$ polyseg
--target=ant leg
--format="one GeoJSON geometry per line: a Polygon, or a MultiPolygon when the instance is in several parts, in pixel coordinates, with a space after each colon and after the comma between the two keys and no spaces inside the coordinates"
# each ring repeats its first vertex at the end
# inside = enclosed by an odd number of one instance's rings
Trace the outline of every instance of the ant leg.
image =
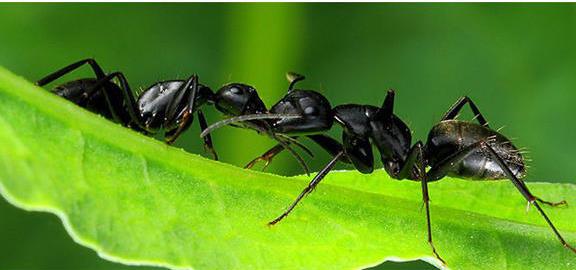
{"type": "Polygon", "coordinates": [[[101,68],[94,59],[88,58],[90,59],[84,59],[77,62],[71,64],[44,77],[36,82],[36,85],[43,86],[71,72],[85,64],[89,64],[94,72],[97,78],[101,79],[105,77],[105,74],[101,68]]]}
{"type": "MultiPolygon", "coordinates": [[[[445,265],[446,263],[437,252],[434,245],[432,235],[431,224],[430,209],[429,202],[428,183],[427,177],[424,175],[419,179],[421,180],[422,190],[423,199],[425,207],[426,212],[427,230],[428,239],[427,240],[429,244],[432,249],[432,251],[436,258],[441,261],[441,263],[445,265]]],[[[420,168],[419,170],[424,171],[424,168],[420,168]]]]}
{"type": "Polygon", "coordinates": [[[178,108],[182,106],[182,101],[186,96],[191,86],[193,88],[192,93],[188,96],[190,97],[190,101],[186,103],[188,107],[183,113],[182,117],[179,124],[176,128],[165,133],[165,142],[170,145],[174,143],[179,136],[192,124],[193,120],[193,109],[195,96],[198,89],[198,77],[195,75],[191,75],[189,79],[178,88],[174,97],[167,106],[165,110],[165,117],[164,126],[171,126],[174,121],[176,121],[176,118],[179,111],[178,108]]]}
{"type": "Polygon", "coordinates": [[[430,169],[427,174],[427,179],[432,181],[437,180],[443,177],[452,169],[456,166],[472,152],[481,149],[491,155],[516,187],[528,201],[536,201],[535,197],[531,194],[525,184],[514,175],[501,159],[488,144],[486,141],[481,140],[468,146],[446,158],[430,169]]]}
{"type": "Polygon", "coordinates": [[[165,126],[170,126],[170,123],[174,122],[177,115],[179,111],[178,109],[184,105],[187,106],[187,110],[190,115],[192,115],[195,109],[194,105],[196,95],[199,89],[198,84],[198,75],[191,75],[176,91],[176,93],[166,108],[165,115],[165,126]],[[189,100],[184,104],[181,102],[188,96],[189,100]],[[193,92],[189,93],[191,87],[193,92]]]}
{"type": "Polygon", "coordinates": [[[317,174],[303,191],[299,195],[291,205],[282,214],[272,221],[267,224],[270,225],[274,225],[279,222],[289,214],[305,196],[311,193],[320,182],[335,165],[339,158],[344,155],[344,151],[341,151],[317,174]]]}
{"type": "MultiPolygon", "coordinates": [[[[431,247],[434,254],[444,265],[445,261],[438,254],[433,243],[431,227],[430,209],[429,204],[428,182],[438,180],[445,176],[448,172],[474,151],[478,149],[484,141],[480,141],[466,147],[443,160],[430,169],[426,174],[420,176],[420,180],[422,185],[422,189],[423,199],[426,211],[427,224],[428,242],[431,247]]],[[[417,169],[421,172],[425,172],[425,167],[422,161],[420,161],[421,167],[417,169]]],[[[418,147],[419,153],[422,158],[422,148],[418,147]]]]}
{"type": "MultiPolygon", "coordinates": [[[[288,149],[281,144],[283,143],[279,143],[267,151],[265,153],[249,162],[244,168],[249,169],[253,167],[257,162],[261,161],[265,161],[265,164],[262,170],[265,170],[275,156],[281,152],[285,149],[288,149]]],[[[313,157],[313,153],[305,146],[298,141],[296,136],[292,137],[282,134],[274,134],[278,139],[282,138],[286,145],[294,144],[302,149],[308,154],[313,157]]],[[[309,175],[308,171],[305,169],[306,174],[309,175]]]]}
{"type": "Polygon", "coordinates": [[[464,97],[459,98],[448,110],[444,115],[441,120],[447,120],[454,119],[462,109],[465,104],[468,103],[475,116],[475,117],[481,125],[488,127],[488,123],[487,121],[481,113],[478,108],[474,103],[468,96],[464,96],[464,97]]]}
{"type": "Polygon", "coordinates": [[[449,156],[443,160],[439,162],[428,171],[426,177],[428,181],[435,181],[440,179],[447,175],[450,170],[452,169],[468,156],[470,154],[481,146],[484,141],[479,141],[464,148],[449,156]]]}
{"type": "Polygon", "coordinates": [[[352,163],[356,170],[364,174],[369,174],[373,172],[374,168],[374,158],[372,146],[369,138],[352,134],[351,136],[348,132],[343,132],[342,135],[343,147],[346,154],[352,163]]]}
{"type": "MultiPolygon", "coordinates": [[[[202,131],[206,130],[208,127],[206,120],[202,111],[196,109],[196,96],[199,90],[198,75],[192,75],[177,89],[174,97],[167,106],[165,114],[166,116],[164,126],[170,126],[175,121],[178,114],[182,110],[178,108],[185,109],[182,118],[176,130],[166,133],[165,139],[166,143],[171,144],[190,126],[193,121],[193,114],[196,110],[199,118],[200,127],[202,131]],[[182,101],[188,96],[188,100],[183,105],[182,101]],[[183,108],[182,106],[187,106],[183,108]]],[[[214,159],[219,160],[213,146],[210,134],[207,134],[204,138],[204,146],[206,150],[210,151],[214,159]]]]}
{"type": "Polygon", "coordinates": [[[540,198],[535,196],[536,201],[540,202],[541,203],[554,207],[563,206],[563,205],[567,206],[568,204],[566,200],[562,200],[557,202],[546,201],[540,198]]]}
{"type": "MultiPolygon", "coordinates": [[[[214,160],[218,160],[218,156],[214,148],[212,141],[211,135],[209,133],[208,135],[204,137],[204,144],[205,150],[209,151],[212,155],[214,160]]],[[[201,110],[198,110],[197,113],[201,130],[203,131],[204,130],[208,127],[207,122],[203,113],[201,110]]]]}
{"type": "MultiPolygon", "coordinates": [[[[120,87],[128,113],[132,122],[136,123],[137,127],[145,131],[147,130],[144,124],[142,123],[138,113],[137,114],[138,109],[131,89],[125,76],[120,72],[114,72],[109,74],[103,78],[98,81],[92,88],[87,91],[87,94],[90,95],[94,92],[102,87],[106,83],[110,81],[115,78],[119,80],[121,87],[120,87]]],[[[108,94],[109,89],[105,86],[105,90],[103,93],[111,109],[110,98],[108,94]]]]}
{"type": "Polygon", "coordinates": [[[413,178],[413,170],[416,169],[416,179],[420,180],[422,187],[423,202],[426,210],[427,232],[428,237],[427,240],[431,247],[432,251],[436,258],[442,262],[443,265],[445,262],[440,256],[437,252],[434,245],[432,235],[431,225],[430,208],[429,203],[428,182],[427,178],[425,174],[425,165],[422,158],[423,156],[423,145],[421,141],[418,141],[410,150],[407,158],[405,162],[400,170],[398,174],[395,178],[400,179],[413,178]]]}
{"type": "Polygon", "coordinates": [[[105,76],[97,81],[91,88],[86,89],[85,95],[85,99],[87,100],[100,91],[103,95],[108,109],[111,115],[114,122],[120,123],[123,125],[127,126],[129,122],[120,117],[120,115],[124,115],[122,100],[116,100],[115,99],[113,103],[112,97],[116,97],[110,95],[110,89],[107,83],[112,81],[114,77],[105,76]],[[104,89],[104,92],[99,90],[104,89]],[[116,106],[119,104],[120,108],[116,106]]]}
{"type": "Polygon", "coordinates": [[[251,169],[256,163],[260,161],[264,161],[265,162],[264,166],[262,170],[266,169],[266,168],[270,163],[275,156],[284,150],[284,147],[280,144],[278,144],[273,147],[260,156],[254,159],[247,164],[244,168],[247,169],[251,169]]]}
{"type": "MultiPolygon", "coordinates": [[[[331,156],[335,156],[342,151],[343,147],[339,142],[332,138],[326,135],[307,135],[307,137],[327,151],[331,156]]],[[[251,169],[258,161],[265,161],[264,169],[266,168],[275,156],[285,149],[279,144],[278,144],[260,156],[254,159],[243,168],[251,169]]],[[[350,164],[351,162],[346,155],[342,155],[339,160],[340,161],[345,163],[350,164]]]]}
{"type": "Polygon", "coordinates": [[[288,145],[290,144],[282,140],[274,134],[272,133],[268,134],[274,139],[280,143],[284,149],[288,150],[291,155],[295,158],[308,176],[310,175],[308,166],[307,166],[305,162],[299,154],[288,145]]]}
{"type": "MultiPolygon", "coordinates": [[[[404,163],[401,167],[397,175],[390,175],[396,179],[411,179],[413,171],[415,165],[422,160],[423,152],[423,144],[420,140],[413,145],[409,151],[406,159],[404,163]]],[[[418,171],[419,174],[421,174],[425,171],[418,171]]],[[[419,170],[422,168],[416,168],[419,170]]]]}
{"type": "MultiPolygon", "coordinates": [[[[343,147],[341,143],[329,136],[321,134],[317,135],[308,135],[307,137],[313,141],[321,147],[326,151],[332,156],[336,156],[339,152],[343,151],[343,147]]],[[[352,163],[346,155],[342,155],[339,160],[340,161],[349,164],[352,163]]]]}
{"type": "Polygon", "coordinates": [[[312,157],[314,157],[314,154],[304,145],[297,140],[298,137],[296,136],[291,136],[293,137],[284,134],[278,133],[277,136],[283,138],[287,143],[291,143],[297,146],[303,150],[305,152],[312,157]]]}
{"type": "Polygon", "coordinates": [[[495,152],[493,148],[485,142],[481,142],[481,148],[486,150],[494,159],[502,169],[508,177],[520,192],[527,200],[530,203],[534,206],[545,220],[563,246],[576,254],[576,249],[567,243],[556,228],[548,217],[538,203],[539,199],[532,195],[525,184],[515,176],[499,155],[495,152]]]}
{"type": "Polygon", "coordinates": [[[192,115],[187,111],[185,111],[182,117],[181,123],[174,129],[169,131],[165,133],[165,143],[170,145],[174,143],[179,136],[190,126],[193,120],[193,115],[192,115]]]}
{"type": "Polygon", "coordinates": [[[525,198],[530,203],[536,207],[538,211],[545,220],[563,246],[576,253],[576,249],[567,243],[542,209],[538,203],[538,199],[532,195],[525,184],[515,176],[499,155],[484,141],[479,141],[471,145],[470,145],[442,161],[428,171],[427,176],[427,180],[437,180],[445,176],[455,165],[459,163],[471,153],[476,150],[482,149],[493,158],[508,177],[508,178],[525,198]]]}
{"type": "MultiPolygon", "coordinates": [[[[429,242],[432,247],[434,253],[438,259],[444,262],[437,253],[432,242],[432,238],[430,224],[429,203],[429,199],[427,183],[430,181],[438,180],[445,176],[449,171],[462,162],[468,155],[481,148],[489,147],[485,141],[479,141],[470,145],[451,155],[438,163],[428,171],[424,178],[422,176],[422,191],[427,213],[428,239],[429,242]]],[[[522,181],[518,180],[513,174],[508,167],[504,165],[503,161],[500,159],[499,164],[503,169],[508,171],[507,174],[514,184],[526,198],[534,204],[535,197],[532,196],[522,181]]],[[[543,213],[538,205],[537,207],[541,212],[557,234],[562,240],[565,243],[559,235],[553,225],[552,226],[545,214],[543,213]]],[[[500,158],[496,155],[497,159],[500,158]]]]}
{"type": "MultiPolygon", "coordinates": [[[[553,207],[563,206],[567,206],[568,205],[566,201],[567,200],[562,200],[558,202],[556,202],[546,201],[536,196],[533,197],[539,202],[553,207]]],[[[525,189],[527,189],[527,186],[526,186],[524,181],[521,181],[521,182],[525,189]]]]}

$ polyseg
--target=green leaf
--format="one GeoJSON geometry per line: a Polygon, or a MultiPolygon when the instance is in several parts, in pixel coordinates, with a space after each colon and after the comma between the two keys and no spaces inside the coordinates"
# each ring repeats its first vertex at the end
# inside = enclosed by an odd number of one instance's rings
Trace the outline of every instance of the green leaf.
{"type": "MultiPolygon", "coordinates": [[[[58,215],[75,241],[96,251],[104,258],[122,263],[154,265],[187,269],[351,269],[376,265],[385,260],[425,260],[437,264],[426,241],[425,218],[421,202],[420,183],[390,180],[382,171],[367,176],[354,172],[333,172],[286,220],[272,228],[265,224],[280,213],[308,182],[307,176],[289,178],[242,169],[187,153],[131,131],[84,110],[0,68],[0,192],[12,203],[27,210],[47,211],[58,215]]],[[[525,212],[525,202],[509,181],[479,182],[445,179],[430,185],[433,231],[437,249],[452,269],[573,269],[576,264],[576,255],[562,247],[536,211],[525,212]]],[[[576,207],[544,208],[569,242],[576,243],[576,207]]],[[[576,203],[576,185],[535,183],[529,185],[533,192],[548,200],[566,200],[576,203]]],[[[251,151],[240,146],[237,151],[251,151]]]]}

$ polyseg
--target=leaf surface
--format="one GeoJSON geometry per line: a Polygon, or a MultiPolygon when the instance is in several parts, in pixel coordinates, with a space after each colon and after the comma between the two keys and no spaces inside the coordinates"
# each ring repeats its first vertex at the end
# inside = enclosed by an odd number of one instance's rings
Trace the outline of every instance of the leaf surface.
{"type": "MultiPolygon", "coordinates": [[[[0,193],[12,203],[27,210],[47,211],[58,215],[75,241],[96,251],[104,258],[123,263],[153,265],[186,269],[357,269],[378,264],[387,259],[400,260],[422,259],[437,264],[426,241],[425,213],[421,209],[420,183],[391,180],[382,170],[369,176],[353,172],[332,172],[315,191],[285,220],[273,228],[265,225],[287,206],[308,182],[308,177],[284,177],[242,169],[191,154],[138,134],[84,110],[0,68],[0,193]]],[[[525,212],[526,202],[508,181],[480,182],[445,179],[430,185],[431,205],[434,237],[437,249],[453,269],[575,269],[576,256],[562,247],[536,211],[525,212]]],[[[576,243],[576,207],[544,208],[569,242],[576,243]]],[[[576,185],[533,183],[528,186],[543,199],[576,201],[576,185]]]]}

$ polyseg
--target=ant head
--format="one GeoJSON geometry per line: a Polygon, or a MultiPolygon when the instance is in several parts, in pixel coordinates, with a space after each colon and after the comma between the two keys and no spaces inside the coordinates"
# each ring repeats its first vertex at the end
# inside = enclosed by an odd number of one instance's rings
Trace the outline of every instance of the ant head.
{"type": "Polygon", "coordinates": [[[222,87],[215,93],[213,102],[218,110],[229,115],[237,115],[261,113],[266,112],[266,107],[254,88],[248,85],[239,83],[230,83],[222,87]]]}
{"type": "Polygon", "coordinates": [[[333,123],[333,115],[331,106],[328,100],[322,95],[314,91],[308,90],[292,90],[270,109],[270,113],[285,114],[296,114],[302,116],[298,118],[280,119],[271,124],[275,132],[294,134],[303,134],[314,133],[330,129],[333,123]]]}

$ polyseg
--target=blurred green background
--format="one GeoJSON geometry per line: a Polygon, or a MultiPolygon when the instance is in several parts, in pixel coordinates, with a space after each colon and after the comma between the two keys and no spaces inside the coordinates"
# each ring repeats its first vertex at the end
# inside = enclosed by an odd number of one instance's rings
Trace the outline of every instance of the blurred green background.
{"type": "MultiPolygon", "coordinates": [[[[198,72],[202,81],[215,89],[228,82],[245,82],[255,86],[266,103],[270,106],[285,93],[287,85],[284,75],[285,71],[297,71],[309,77],[300,86],[321,91],[333,104],[354,103],[380,105],[388,88],[397,89],[395,112],[409,124],[416,138],[425,139],[428,130],[457,98],[463,95],[470,95],[494,127],[506,126],[503,132],[520,147],[527,147],[531,160],[528,181],[576,182],[572,156],[576,153],[574,115],[576,100],[576,7],[572,4],[389,4],[0,4],[0,65],[33,81],[71,62],[92,56],[108,71],[124,71],[134,88],[146,87],[158,80],[182,78],[198,72]]],[[[23,212],[0,199],[0,269],[138,269],[103,261],[92,251],[73,243],[56,217],[47,214],[23,212]]],[[[242,166],[274,143],[249,131],[225,128],[214,133],[215,144],[222,161],[242,166]]],[[[281,154],[268,170],[287,175],[302,173],[290,155],[281,154]]],[[[198,134],[198,128],[195,124],[176,145],[195,153],[203,153],[198,134]]],[[[434,269],[423,263],[385,263],[377,269],[434,269]]],[[[317,171],[329,158],[322,150],[306,142],[317,154],[309,165],[317,171]]],[[[206,108],[210,123],[221,118],[212,108],[206,108]]],[[[66,78],[71,79],[89,75],[89,71],[82,71],[66,78]]],[[[339,138],[340,130],[336,127],[331,134],[339,138]]]]}

